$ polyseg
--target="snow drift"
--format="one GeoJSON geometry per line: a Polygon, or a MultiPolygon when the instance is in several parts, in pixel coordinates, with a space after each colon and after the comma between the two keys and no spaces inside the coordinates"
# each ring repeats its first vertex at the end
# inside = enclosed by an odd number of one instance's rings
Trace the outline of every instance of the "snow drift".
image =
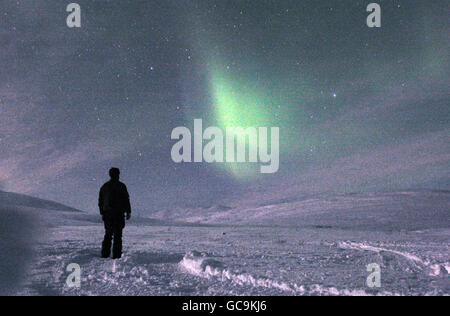
{"type": "Polygon", "coordinates": [[[70,207],[54,202],[36,198],[25,195],[0,191],[0,247],[2,256],[0,262],[0,295],[11,295],[22,283],[26,277],[26,272],[32,263],[33,257],[33,251],[39,232],[43,229],[40,226],[42,219],[46,216],[53,217],[52,213],[57,211],[75,213],[81,212],[70,207]]]}
{"type": "Polygon", "coordinates": [[[30,217],[17,209],[11,208],[6,208],[2,206],[0,209],[0,247],[2,255],[0,262],[0,295],[11,295],[20,285],[24,278],[32,257],[32,240],[35,228],[30,217]]]}
{"type": "Polygon", "coordinates": [[[32,208],[50,210],[57,211],[80,212],[80,211],[74,208],[58,203],[25,195],[15,193],[0,191],[0,204],[4,207],[28,207],[32,208]]]}

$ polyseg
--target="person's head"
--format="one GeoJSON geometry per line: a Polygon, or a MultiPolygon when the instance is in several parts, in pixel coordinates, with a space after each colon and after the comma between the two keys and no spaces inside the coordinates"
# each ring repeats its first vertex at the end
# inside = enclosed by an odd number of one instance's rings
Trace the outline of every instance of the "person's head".
{"type": "Polygon", "coordinates": [[[109,171],[110,178],[113,180],[114,180],[118,181],[120,177],[120,170],[117,168],[111,168],[109,171]]]}

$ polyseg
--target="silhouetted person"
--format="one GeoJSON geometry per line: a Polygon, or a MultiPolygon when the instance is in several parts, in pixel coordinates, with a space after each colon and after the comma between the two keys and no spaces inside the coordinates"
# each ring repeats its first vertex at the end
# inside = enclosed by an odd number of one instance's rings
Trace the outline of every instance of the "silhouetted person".
{"type": "Polygon", "coordinates": [[[131,216],[131,209],[128,191],[126,185],[119,181],[120,175],[120,170],[116,168],[112,168],[109,172],[111,180],[104,184],[100,190],[99,199],[99,208],[105,227],[105,234],[102,246],[102,258],[110,258],[112,241],[114,238],[113,253],[113,259],[117,259],[121,258],[122,252],[122,232],[125,226],[125,214],[128,221],[131,216]]]}

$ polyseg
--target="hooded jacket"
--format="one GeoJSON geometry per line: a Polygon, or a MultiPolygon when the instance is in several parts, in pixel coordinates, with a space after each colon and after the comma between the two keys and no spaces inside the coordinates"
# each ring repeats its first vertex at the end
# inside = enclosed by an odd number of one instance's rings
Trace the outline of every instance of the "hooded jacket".
{"type": "Polygon", "coordinates": [[[122,214],[131,214],[131,210],[129,194],[126,185],[120,181],[110,180],[101,187],[99,195],[99,202],[98,204],[101,216],[107,215],[122,214]]]}

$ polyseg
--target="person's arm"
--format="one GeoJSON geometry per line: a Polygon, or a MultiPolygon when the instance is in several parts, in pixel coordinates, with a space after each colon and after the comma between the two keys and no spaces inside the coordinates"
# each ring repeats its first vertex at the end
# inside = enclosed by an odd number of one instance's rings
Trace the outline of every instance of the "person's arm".
{"type": "Polygon", "coordinates": [[[100,189],[98,205],[99,207],[100,215],[104,216],[103,215],[103,208],[104,202],[103,204],[104,200],[103,187],[100,189]]]}
{"type": "Polygon", "coordinates": [[[126,185],[124,185],[125,204],[125,211],[127,220],[129,220],[131,216],[131,209],[130,198],[126,185]]]}

